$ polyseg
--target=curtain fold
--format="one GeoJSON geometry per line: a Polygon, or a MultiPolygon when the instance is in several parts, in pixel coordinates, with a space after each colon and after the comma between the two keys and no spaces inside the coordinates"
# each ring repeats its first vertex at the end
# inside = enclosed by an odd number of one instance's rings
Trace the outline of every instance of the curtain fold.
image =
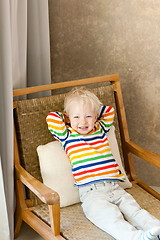
{"type": "MultiPolygon", "coordinates": [[[[33,86],[52,83],[51,82],[50,65],[50,48],[49,27],[48,4],[48,0],[28,0],[27,3],[28,11],[27,16],[28,14],[27,27],[27,86],[33,86]]],[[[29,97],[38,97],[50,95],[50,91],[46,92],[43,92],[29,95],[29,97]]]]}
{"type": "Polygon", "coordinates": [[[48,0],[1,0],[0,3],[0,216],[3,221],[0,221],[0,240],[10,240],[14,238],[14,178],[13,155],[13,100],[12,89],[15,88],[45,84],[49,84],[51,82],[50,73],[50,57],[49,34],[48,7],[48,0]],[[28,79],[29,77],[29,83],[27,83],[28,79]]]}
{"type": "Polygon", "coordinates": [[[0,158],[0,205],[1,203],[0,212],[1,219],[3,219],[3,221],[1,223],[0,227],[0,231],[2,238],[0,239],[5,240],[11,239],[10,238],[10,232],[8,219],[8,215],[6,200],[4,189],[4,186],[3,175],[1,161],[1,155],[0,158]]]}
{"type": "Polygon", "coordinates": [[[11,37],[11,28],[10,21],[11,23],[10,14],[10,4],[9,0],[0,1],[0,104],[0,146],[1,164],[0,179],[1,177],[0,186],[0,203],[2,214],[3,219],[0,223],[0,231],[1,235],[0,236],[1,240],[8,240],[13,238],[13,213],[14,209],[13,198],[13,128],[12,105],[12,60],[11,37]]]}
{"type": "Polygon", "coordinates": [[[12,70],[13,84],[13,88],[19,88],[26,87],[27,82],[27,78],[26,74],[27,62],[27,0],[10,0],[11,8],[11,19],[12,39],[12,66],[13,64],[12,70]]]}

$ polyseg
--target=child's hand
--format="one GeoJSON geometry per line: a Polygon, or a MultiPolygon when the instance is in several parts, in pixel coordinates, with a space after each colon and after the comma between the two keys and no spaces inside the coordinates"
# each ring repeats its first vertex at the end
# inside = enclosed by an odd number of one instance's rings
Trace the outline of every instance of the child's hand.
{"type": "Polygon", "coordinates": [[[70,122],[68,115],[65,113],[63,113],[64,119],[65,124],[69,124],[70,122]]]}

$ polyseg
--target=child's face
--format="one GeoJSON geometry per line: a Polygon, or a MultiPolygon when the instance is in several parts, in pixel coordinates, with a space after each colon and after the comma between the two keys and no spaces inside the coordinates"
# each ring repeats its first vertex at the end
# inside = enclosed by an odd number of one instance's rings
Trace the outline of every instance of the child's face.
{"type": "Polygon", "coordinates": [[[79,102],[72,102],[69,111],[69,118],[71,126],[75,131],[82,135],[86,135],[87,134],[91,131],[93,130],[95,122],[96,122],[97,118],[97,113],[92,108],[90,103],[88,104],[83,104],[79,102]]]}

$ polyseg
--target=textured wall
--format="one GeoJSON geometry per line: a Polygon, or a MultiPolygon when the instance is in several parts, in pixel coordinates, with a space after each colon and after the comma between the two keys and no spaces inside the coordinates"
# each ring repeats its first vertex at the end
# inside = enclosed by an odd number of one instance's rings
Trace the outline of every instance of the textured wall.
{"type": "MultiPolygon", "coordinates": [[[[49,0],[50,22],[51,52],[51,60],[52,82],[57,82],[106,74],[119,73],[120,77],[124,100],[130,136],[132,141],[147,149],[160,154],[160,116],[159,112],[160,106],[160,16],[160,0],[119,0],[81,0],[49,0]]],[[[150,184],[156,185],[160,185],[160,171],[153,167],[152,168],[135,158],[135,162],[137,175],[150,184]],[[148,173],[145,176],[144,172],[148,173]]]]}

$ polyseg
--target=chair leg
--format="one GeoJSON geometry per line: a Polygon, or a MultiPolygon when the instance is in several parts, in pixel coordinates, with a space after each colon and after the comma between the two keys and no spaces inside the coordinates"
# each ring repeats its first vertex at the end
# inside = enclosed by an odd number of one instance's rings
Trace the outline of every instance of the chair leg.
{"type": "Polygon", "coordinates": [[[58,203],[54,205],[48,205],[49,209],[49,213],[51,226],[51,231],[53,232],[54,236],[59,236],[60,234],[60,203],[58,203]]]}
{"type": "Polygon", "coordinates": [[[15,218],[15,225],[14,234],[14,238],[17,238],[19,234],[21,228],[22,222],[22,216],[21,209],[19,203],[16,203],[15,218]]]}
{"type": "Polygon", "coordinates": [[[27,207],[25,203],[23,188],[23,184],[18,180],[15,181],[16,197],[16,205],[14,221],[15,221],[14,235],[15,239],[18,235],[20,231],[22,223],[22,208],[26,208],[27,207]]]}

